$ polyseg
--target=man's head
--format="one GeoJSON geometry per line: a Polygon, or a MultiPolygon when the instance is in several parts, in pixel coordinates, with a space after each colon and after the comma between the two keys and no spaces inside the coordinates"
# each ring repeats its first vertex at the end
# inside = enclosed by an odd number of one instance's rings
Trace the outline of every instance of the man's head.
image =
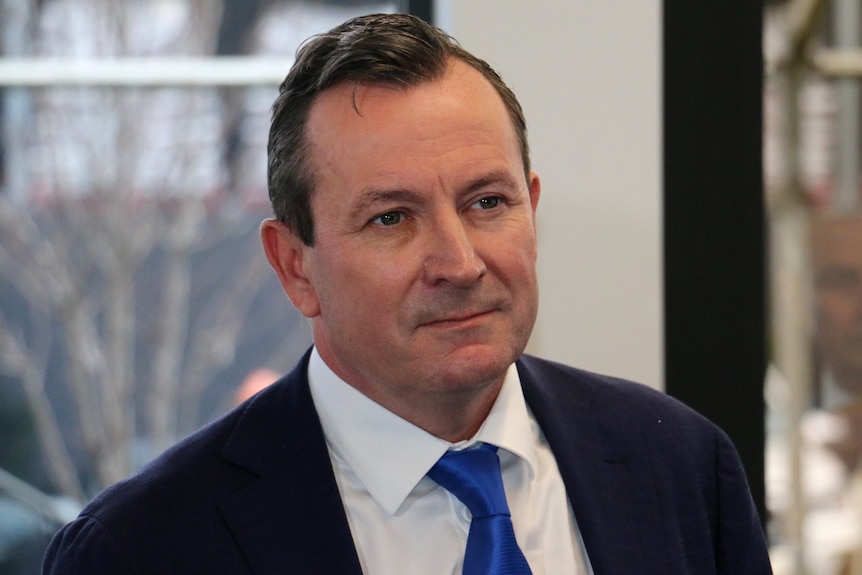
{"type": "Polygon", "coordinates": [[[275,138],[269,153],[294,160],[271,159],[278,217],[262,223],[262,246],[295,308],[312,320],[315,347],[328,366],[346,382],[398,415],[439,436],[455,440],[476,430],[496,397],[508,366],[523,352],[534,324],[538,302],[535,214],[540,192],[539,178],[525,166],[526,142],[519,108],[513,122],[513,99],[501,95],[499,78],[436,31],[407,16],[383,16],[355,20],[316,40],[302,52],[286,84],[305,74],[314,87],[294,101],[295,90],[284,90],[275,109],[274,132],[284,132],[288,116],[303,123],[275,138]],[[310,77],[337,77],[330,69],[345,69],[335,80],[311,82],[310,77]],[[296,204],[306,202],[307,217],[293,213],[296,204]],[[285,147],[298,134],[298,150],[285,147]],[[308,189],[297,191],[296,180],[308,189]]]}
{"type": "Polygon", "coordinates": [[[862,248],[862,219],[855,217],[825,217],[815,220],[812,233],[816,313],[816,327],[815,340],[825,368],[831,372],[838,384],[848,391],[862,394],[862,248]]]}
{"type": "Polygon", "coordinates": [[[326,33],[313,37],[298,50],[295,63],[280,88],[279,95],[274,103],[268,148],[268,186],[275,217],[289,227],[309,246],[314,245],[314,221],[310,206],[317,174],[314,164],[309,156],[306,131],[309,112],[319,96],[328,89],[340,84],[389,86],[403,88],[438,79],[445,73],[453,60],[463,61],[481,73],[491,84],[504,102],[518,139],[525,177],[529,180],[530,164],[525,119],[520,105],[514,94],[491,67],[462,48],[454,39],[418,18],[402,14],[386,14],[363,16],[350,20],[326,33]]]}

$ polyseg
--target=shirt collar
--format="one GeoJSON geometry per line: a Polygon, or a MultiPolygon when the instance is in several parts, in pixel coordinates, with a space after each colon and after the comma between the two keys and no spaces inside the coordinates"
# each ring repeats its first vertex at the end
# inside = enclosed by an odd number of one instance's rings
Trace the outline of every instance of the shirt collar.
{"type": "Polygon", "coordinates": [[[376,501],[391,515],[395,515],[408,496],[442,455],[450,448],[461,449],[481,442],[490,443],[512,453],[528,465],[531,478],[535,477],[536,456],[530,419],[515,365],[508,367],[501,390],[489,414],[474,438],[454,445],[430,434],[381,406],[339,378],[324,362],[315,348],[309,361],[308,376],[312,395],[329,447],[338,459],[342,459],[376,501]]]}

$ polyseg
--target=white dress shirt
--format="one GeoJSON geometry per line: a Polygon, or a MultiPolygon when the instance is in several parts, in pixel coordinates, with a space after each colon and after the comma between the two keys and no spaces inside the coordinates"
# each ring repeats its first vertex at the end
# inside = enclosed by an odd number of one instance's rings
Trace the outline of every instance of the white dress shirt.
{"type": "Polygon", "coordinates": [[[534,575],[593,575],[556,462],[538,425],[526,406],[515,365],[509,367],[500,393],[486,420],[474,438],[454,445],[428,433],[377,404],[339,378],[329,368],[314,349],[307,369],[312,395],[325,434],[335,474],[364,573],[368,575],[460,575],[470,522],[470,512],[458,499],[424,475],[449,448],[462,449],[479,442],[498,445],[504,484],[516,536],[534,575]]]}

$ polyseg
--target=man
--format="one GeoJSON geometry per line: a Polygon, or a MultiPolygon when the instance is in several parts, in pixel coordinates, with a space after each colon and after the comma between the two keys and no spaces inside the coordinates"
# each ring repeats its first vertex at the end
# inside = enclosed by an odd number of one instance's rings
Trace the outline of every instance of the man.
{"type": "MultiPolygon", "coordinates": [[[[798,507],[804,509],[806,525],[831,525],[829,532],[814,528],[806,539],[806,554],[810,562],[823,566],[822,573],[855,574],[862,563],[862,549],[856,535],[862,527],[857,509],[860,492],[860,462],[862,458],[862,250],[862,219],[857,215],[816,214],[811,223],[811,244],[814,315],[815,380],[812,409],[807,410],[800,425],[802,444],[798,451],[805,474],[805,501],[798,507]]],[[[775,513],[778,524],[793,522],[794,507],[775,513]]]]}
{"type": "Polygon", "coordinates": [[[859,248],[862,243],[862,220],[857,216],[831,216],[821,215],[812,221],[812,250],[816,322],[814,338],[819,370],[819,379],[816,390],[816,405],[825,411],[838,417],[846,426],[846,431],[827,444],[842,461],[848,473],[857,473],[862,459],[862,252],[859,248]]]}
{"type": "MultiPolygon", "coordinates": [[[[443,573],[624,574],[768,574],[770,570],[762,532],[737,455],[727,437],[706,420],[658,391],[522,355],[538,310],[535,214],[540,194],[540,180],[530,167],[524,118],[517,100],[493,70],[436,29],[405,15],[359,17],[309,42],[301,50],[274,106],[269,149],[270,194],[276,216],[260,229],[265,253],[293,305],[311,321],[315,345],[289,375],[172,449],[137,476],[106,491],[55,537],[46,557],[44,573],[176,573],[439,574],[443,573]],[[488,491],[503,491],[509,508],[496,514],[507,542],[476,550],[474,535],[486,521],[449,480],[449,461],[489,454],[504,489],[477,487],[472,494],[478,500],[488,491]],[[518,566],[476,567],[479,554],[496,557],[502,546],[518,566]]],[[[453,475],[472,476],[473,472],[458,466],[453,475]]]]}
{"type": "Polygon", "coordinates": [[[862,252],[859,248],[862,242],[862,219],[854,216],[822,216],[814,220],[812,228],[812,254],[813,258],[816,318],[815,342],[818,354],[827,377],[822,390],[821,402],[828,408],[838,407],[862,395],[862,252]]]}

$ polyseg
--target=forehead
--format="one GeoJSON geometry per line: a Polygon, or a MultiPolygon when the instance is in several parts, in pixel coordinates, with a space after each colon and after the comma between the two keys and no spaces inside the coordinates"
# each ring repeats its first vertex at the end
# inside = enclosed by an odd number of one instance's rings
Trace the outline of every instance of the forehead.
{"type": "Polygon", "coordinates": [[[488,80],[478,71],[464,62],[454,59],[441,77],[407,87],[370,84],[343,83],[327,90],[320,95],[310,110],[307,126],[307,134],[315,161],[332,161],[363,153],[422,153],[436,144],[438,149],[470,133],[477,142],[503,147],[519,156],[517,140],[509,114],[500,96],[488,80]]]}

